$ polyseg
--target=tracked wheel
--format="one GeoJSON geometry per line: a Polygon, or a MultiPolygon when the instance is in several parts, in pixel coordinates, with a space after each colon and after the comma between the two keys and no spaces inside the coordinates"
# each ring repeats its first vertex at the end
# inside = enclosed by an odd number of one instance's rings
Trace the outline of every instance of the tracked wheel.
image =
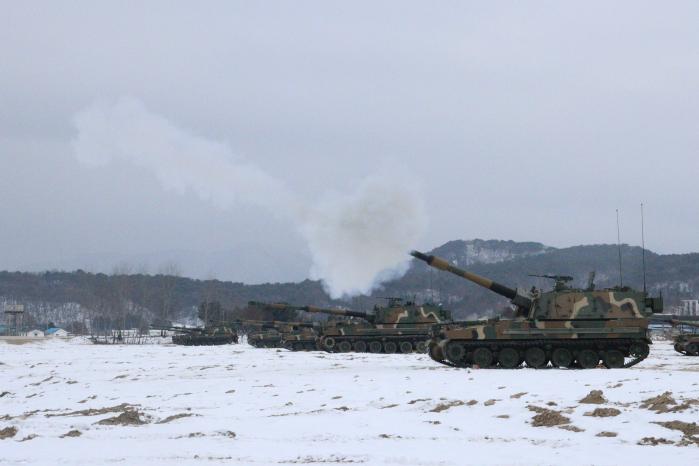
{"type": "Polygon", "coordinates": [[[371,341],[368,346],[370,354],[371,353],[381,353],[382,349],[382,345],[380,341],[371,341]]]}
{"type": "Polygon", "coordinates": [[[647,343],[643,342],[637,342],[632,344],[629,350],[630,355],[635,358],[641,359],[645,359],[649,354],[650,349],[647,343]]]}
{"type": "Polygon", "coordinates": [[[342,341],[337,344],[337,348],[338,352],[347,353],[345,352],[350,352],[352,349],[352,345],[350,342],[346,341],[342,341]]]}
{"type": "Polygon", "coordinates": [[[398,347],[396,343],[392,341],[386,341],[388,342],[384,342],[383,347],[385,353],[396,353],[398,349],[398,347]]]}
{"type": "Polygon", "coordinates": [[[473,353],[473,363],[481,368],[487,368],[491,366],[493,362],[493,354],[491,350],[485,347],[481,347],[476,349],[473,353]]]}
{"type": "Polygon", "coordinates": [[[604,353],[603,358],[603,362],[605,366],[610,369],[618,368],[622,368],[624,365],[624,355],[621,351],[615,350],[609,350],[604,353]]]}
{"type": "Polygon", "coordinates": [[[447,344],[446,349],[446,356],[449,361],[455,364],[460,364],[463,362],[466,352],[464,346],[460,343],[452,341],[447,344]]]}
{"type": "Polygon", "coordinates": [[[367,351],[367,346],[366,342],[362,340],[359,340],[354,343],[353,347],[355,352],[357,352],[362,353],[367,351]]]}
{"type": "Polygon", "coordinates": [[[408,341],[402,341],[404,342],[400,342],[399,347],[400,352],[405,354],[414,352],[413,351],[413,345],[408,341]]]}
{"type": "Polygon", "coordinates": [[[691,343],[686,346],[686,351],[688,355],[695,356],[699,354],[699,344],[695,343],[691,343]]]}
{"type": "Polygon", "coordinates": [[[567,368],[572,366],[574,359],[571,351],[566,348],[556,348],[552,353],[551,359],[554,366],[561,368],[567,368]]]}
{"type": "Polygon", "coordinates": [[[579,352],[577,357],[577,361],[581,368],[585,369],[589,369],[596,368],[599,363],[599,356],[597,352],[590,349],[584,349],[579,352]]]}
{"type": "Polygon", "coordinates": [[[498,354],[498,362],[501,367],[507,369],[512,369],[518,367],[520,364],[520,357],[519,353],[516,349],[512,348],[505,348],[500,350],[498,354]]]}
{"type": "Polygon", "coordinates": [[[419,353],[426,353],[427,351],[428,346],[426,342],[425,341],[421,341],[415,344],[415,351],[419,353]]]}
{"type": "Polygon", "coordinates": [[[541,348],[537,347],[528,348],[525,352],[525,361],[528,367],[538,369],[542,368],[546,366],[548,362],[547,357],[545,351],[541,348]]]}

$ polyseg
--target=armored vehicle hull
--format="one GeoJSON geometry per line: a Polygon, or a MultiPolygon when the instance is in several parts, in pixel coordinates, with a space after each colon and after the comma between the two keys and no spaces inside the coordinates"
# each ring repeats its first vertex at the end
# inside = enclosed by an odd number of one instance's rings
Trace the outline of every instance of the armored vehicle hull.
{"type": "Polygon", "coordinates": [[[695,322],[682,321],[672,320],[672,326],[687,327],[691,329],[692,333],[685,333],[684,331],[673,338],[674,346],[675,351],[688,356],[699,356],[699,323],[695,322]]]}
{"type": "Polygon", "coordinates": [[[330,352],[349,352],[402,353],[425,352],[431,326],[437,323],[451,321],[451,313],[437,306],[429,305],[417,305],[411,302],[404,303],[400,298],[389,298],[388,307],[376,306],[373,313],[336,309],[330,309],[311,306],[296,306],[283,303],[263,303],[251,302],[250,305],[263,306],[269,309],[287,311],[302,311],[312,313],[322,313],[349,319],[317,327],[316,348],[330,352]]]}
{"type": "Polygon", "coordinates": [[[524,363],[530,368],[544,368],[550,363],[555,367],[596,368],[602,363],[606,368],[624,368],[633,366],[648,357],[651,341],[648,334],[649,317],[662,310],[662,299],[648,297],[645,293],[622,287],[595,291],[592,277],[586,289],[569,288],[566,283],[573,277],[561,276],[543,276],[557,281],[554,290],[546,292],[533,289],[530,293],[510,288],[486,278],[458,268],[443,259],[414,251],[412,255],[436,268],[450,272],[508,298],[516,308],[516,317],[512,319],[496,319],[436,325],[431,330],[428,352],[431,358],[440,363],[457,367],[491,367],[516,368],[524,363]]]}
{"type": "Polygon", "coordinates": [[[236,334],[222,335],[196,335],[186,334],[184,335],[176,335],[172,337],[172,344],[188,346],[201,346],[222,345],[234,343],[238,343],[238,338],[236,334]]]}

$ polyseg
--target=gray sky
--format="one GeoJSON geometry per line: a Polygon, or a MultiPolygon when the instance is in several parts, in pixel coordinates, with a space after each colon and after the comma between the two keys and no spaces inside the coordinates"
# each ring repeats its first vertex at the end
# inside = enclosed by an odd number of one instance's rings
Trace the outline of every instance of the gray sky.
{"type": "Polygon", "coordinates": [[[173,124],[203,139],[226,143],[231,150],[307,199],[347,190],[374,172],[378,166],[399,166],[420,179],[430,222],[418,245],[427,249],[451,239],[490,238],[539,241],[555,247],[616,241],[615,208],[622,212],[622,242],[640,244],[639,202],[645,202],[647,247],[662,253],[699,251],[699,2],[684,2],[343,2],[147,2],[1,2],[0,24],[0,219],[0,269],[82,268],[108,271],[118,262],[153,271],[167,261],[179,262],[185,275],[254,281],[297,279],[307,276],[311,262],[306,244],[289,219],[244,203],[220,207],[194,195],[163,189],[151,172],[122,160],[96,167],[78,163],[69,144],[76,137],[73,116],[97,100],[132,97],[173,124]]]}

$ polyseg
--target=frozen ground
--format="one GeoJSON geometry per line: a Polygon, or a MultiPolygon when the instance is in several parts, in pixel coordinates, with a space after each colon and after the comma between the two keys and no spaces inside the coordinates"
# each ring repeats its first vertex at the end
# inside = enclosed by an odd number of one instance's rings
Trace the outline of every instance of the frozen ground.
{"type": "Polygon", "coordinates": [[[5,465],[88,464],[325,464],[350,463],[407,465],[520,464],[667,464],[680,465],[699,464],[699,430],[691,424],[667,424],[688,432],[661,426],[655,422],[696,422],[699,418],[699,359],[677,355],[667,342],[654,344],[651,357],[632,369],[604,370],[463,370],[440,366],[424,356],[295,353],[236,345],[213,347],[139,346],[101,346],[54,341],[21,345],[0,344],[0,439],[0,462],[5,465]],[[668,391],[676,403],[656,403],[654,411],[642,406],[642,401],[668,391]],[[604,404],[586,404],[579,401],[592,390],[603,390],[604,404]],[[616,408],[619,415],[606,417],[585,416],[597,408],[616,408]],[[543,408],[560,412],[570,423],[556,426],[533,426],[533,416],[546,425],[566,420],[543,408]],[[614,437],[598,437],[601,432],[617,433],[614,437]],[[142,421],[141,425],[122,425],[142,421]]]}

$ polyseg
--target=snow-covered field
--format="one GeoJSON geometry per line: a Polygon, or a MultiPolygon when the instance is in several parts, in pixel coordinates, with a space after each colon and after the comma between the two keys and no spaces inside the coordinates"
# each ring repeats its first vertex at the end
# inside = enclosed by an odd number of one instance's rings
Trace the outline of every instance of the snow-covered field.
{"type": "Polygon", "coordinates": [[[440,366],[424,356],[304,353],[252,348],[244,344],[214,347],[140,346],[99,346],[58,340],[20,345],[0,343],[0,439],[0,464],[93,464],[328,464],[347,463],[412,465],[515,464],[648,464],[699,465],[699,427],[688,424],[699,420],[699,359],[677,355],[668,343],[656,343],[649,358],[634,368],[614,370],[463,370],[440,366]],[[643,408],[642,401],[669,391],[674,399],[643,408]],[[602,390],[603,404],[580,403],[591,390],[602,390]],[[584,415],[598,408],[616,408],[597,412],[608,417],[584,415]],[[682,421],[664,426],[656,422],[682,421]]]}

